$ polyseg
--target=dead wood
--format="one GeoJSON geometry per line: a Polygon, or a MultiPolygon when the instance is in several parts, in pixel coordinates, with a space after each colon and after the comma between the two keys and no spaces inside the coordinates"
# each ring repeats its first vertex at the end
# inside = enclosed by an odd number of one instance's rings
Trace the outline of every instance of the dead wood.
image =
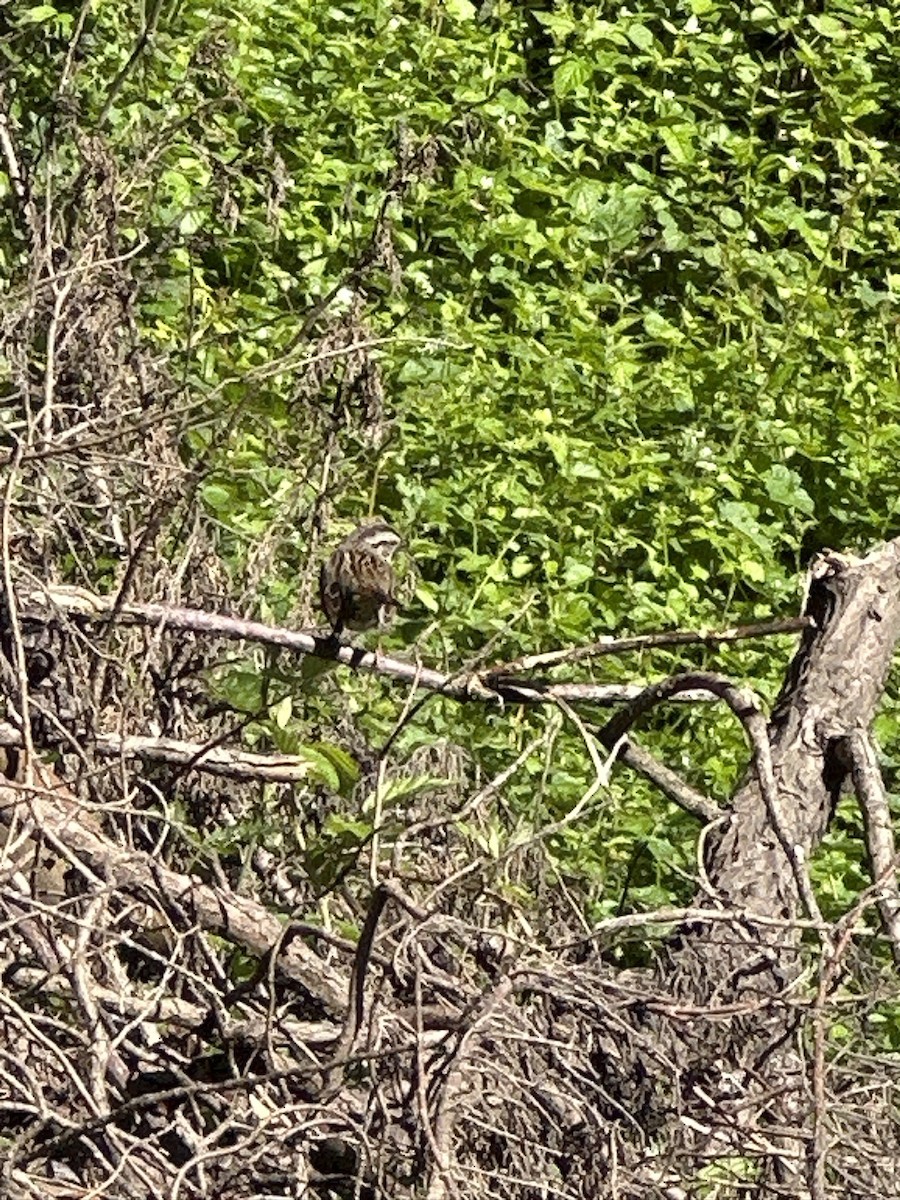
{"type": "MultiPolygon", "coordinates": [[[[170,869],[146,853],[120,849],[103,836],[96,819],[56,777],[42,769],[41,786],[17,785],[0,786],[0,800],[6,824],[22,833],[32,829],[51,842],[63,859],[73,857],[92,880],[103,879],[109,889],[140,900],[152,896],[155,906],[172,921],[225,937],[255,955],[263,955],[281,941],[282,925],[261,906],[230,890],[211,886],[170,869]]],[[[343,1014],[346,998],[344,981],[322,959],[301,945],[287,946],[277,962],[277,973],[304,986],[314,1007],[326,1014],[343,1014]]]]}
{"type": "MultiPolygon", "coordinates": [[[[403,1172],[428,1179],[427,1195],[479,1194],[478,1180],[557,1178],[561,1197],[609,1195],[613,1178],[619,1196],[676,1195],[684,1161],[739,1156],[751,1163],[763,1194],[828,1195],[830,1169],[877,1188],[892,1153],[846,1135],[848,1115],[833,1095],[842,1082],[824,1052],[831,991],[848,968],[864,907],[840,928],[800,916],[808,863],[830,820],[841,785],[854,764],[846,748],[871,721],[900,625],[895,586],[900,554],[893,544],[860,561],[832,555],[815,569],[807,607],[816,624],[805,633],[771,720],[763,722],[765,771],[753,770],[705,835],[703,886],[691,911],[625,915],[600,924],[589,938],[542,946],[500,927],[480,926],[432,901],[422,905],[392,882],[371,914],[361,964],[336,967],[296,942],[259,903],[166,866],[151,855],[115,845],[90,807],[42,769],[39,782],[4,788],[6,827],[36,850],[18,859],[20,876],[35,883],[4,898],[9,916],[45,971],[62,975],[55,992],[71,996],[94,1026],[93,1102],[68,1134],[65,1120],[46,1114],[12,1157],[10,1180],[68,1161],[71,1146],[88,1143],[123,1154],[156,1105],[190,1106],[196,1096],[230,1096],[228,1081],[198,1080],[189,1054],[180,1073],[148,1075],[132,1099],[134,1046],[124,1053],[96,1034],[109,1023],[120,992],[123,1016],[135,1030],[149,1030],[164,1012],[203,1044],[213,1035],[252,1057],[233,1077],[244,1099],[231,1108],[244,1124],[260,1102],[286,1136],[293,1112],[301,1122],[317,1122],[337,1104],[331,1137],[312,1141],[305,1170],[315,1184],[322,1162],[382,1194],[400,1195],[403,1172]],[[223,1003],[251,1006],[237,1022],[195,997],[155,989],[143,1000],[120,957],[131,943],[161,966],[192,938],[212,933],[259,956],[264,966],[243,990],[210,980],[223,1003]],[[288,980],[301,982],[305,1001],[332,1018],[332,1036],[312,1034],[301,1057],[274,1025],[251,1015],[260,988],[272,1015],[288,980]],[[582,952],[589,942],[607,949],[630,930],[649,932],[652,922],[680,923],[651,969],[614,970],[582,952]],[[60,860],[82,880],[70,899],[37,890],[36,831],[42,833],[41,861],[60,860]],[[93,939],[107,930],[78,977],[76,942],[89,919],[93,939]],[[811,1075],[791,1047],[809,1021],[815,1044],[811,1075]],[[818,993],[805,1000],[803,967],[822,960],[818,993]],[[367,1063],[367,1089],[354,1082],[353,1063],[367,1063]],[[144,930],[163,920],[149,939],[128,927],[138,915],[144,930]],[[125,922],[106,901],[116,897],[130,905],[125,922]],[[367,1114],[367,1091],[379,1097],[380,1115],[367,1114]],[[388,895],[397,903],[391,919],[379,914],[388,895]],[[651,1139],[667,1147],[664,1158],[647,1153],[651,1139]]],[[[671,689],[705,687],[727,698],[759,738],[760,709],[727,682],[696,675],[647,690],[599,736],[622,746],[621,732],[671,689]]],[[[228,1129],[227,1105],[217,1110],[220,1131],[228,1129]]],[[[417,837],[439,827],[434,820],[420,823],[417,837]]]]}
{"type": "MultiPolygon", "coordinates": [[[[894,849],[869,732],[899,629],[897,542],[859,559],[827,554],[814,568],[805,613],[748,630],[673,631],[534,654],[456,675],[346,647],[330,648],[312,632],[249,620],[270,565],[299,571],[296,624],[307,625],[328,500],[327,464],[337,459],[344,430],[376,447],[385,433],[383,393],[358,290],[345,313],[330,310],[337,288],[301,318],[297,342],[279,356],[207,388],[190,366],[194,329],[185,324],[185,355],[177,365],[142,339],[137,310],[146,238],[119,233],[140,226],[140,213],[120,211],[142,187],[63,104],[43,164],[30,163],[0,87],[0,150],[13,195],[22,266],[0,324],[7,388],[9,446],[2,455],[0,683],[8,726],[0,865],[0,1188],[9,1197],[309,1197],[622,1200],[749,1196],[871,1199],[897,1196],[896,1054],[872,1029],[896,1021],[896,981],[875,924],[879,908],[897,951],[894,849]],[[405,763],[370,745],[349,713],[336,735],[360,768],[352,795],[312,782],[301,763],[238,745],[257,713],[212,700],[222,662],[263,676],[263,655],[319,656],[432,695],[491,705],[491,720],[510,720],[512,705],[542,706],[554,720],[489,780],[471,778],[464,746],[435,742],[405,763]],[[601,796],[613,761],[603,761],[604,743],[701,821],[694,906],[608,916],[592,925],[547,846],[601,796]],[[219,553],[218,531],[196,499],[212,454],[185,463],[186,434],[202,432],[215,449],[244,428],[246,395],[275,376],[293,379],[297,419],[271,435],[274,459],[297,463],[296,490],[235,586],[219,553]],[[734,681],[711,676],[613,684],[519,676],[652,646],[704,645],[802,629],[802,638],[772,717],[734,681]],[[724,698],[749,733],[753,763],[730,805],[719,807],[623,736],[652,706],[677,695],[680,703],[724,698]],[[580,805],[551,822],[492,841],[507,779],[539,751],[548,765],[563,719],[583,740],[587,780],[580,805]],[[875,879],[838,920],[824,921],[808,870],[850,773],[866,814],[875,879]],[[632,704],[598,732],[575,707],[632,704]],[[329,386],[339,398],[333,408],[308,402],[329,386]],[[375,832],[356,836],[361,811],[375,832]],[[384,802],[393,785],[406,807],[384,802]]],[[[387,257],[390,204],[433,166],[433,143],[391,173],[375,230],[387,257]]],[[[378,254],[367,245],[337,287],[359,289],[378,254]]],[[[160,9],[154,5],[132,57],[136,62],[160,9]]]]}
{"type": "MultiPolygon", "coordinates": [[[[377,673],[458,700],[476,699],[519,704],[570,701],[608,705],[638,698],[643,689],[638,685],[599,685],[576,682],[555,682],[520,680],[493,672],[447,674],[405,659],[367,652],[355,646],[336,646],[328,634],[274,627],[261,622],[173,605],[159,604],[117,604],[113,598],[99,596],[83,588],[41,586],[27,590],[19,597],[26,620],[36,625],[58,624],[65,616],[80,624],[104,628],[110,624],[148,626],[161,634],[166,631],[253,642],[299,654],[335,661],[360,671],[377,673]]],[[[672,695],[671,699],[695,702],[704,698],[702,688],[672,695]]],[[[777,633],[802,626],[779,623],[777,633]]]]}

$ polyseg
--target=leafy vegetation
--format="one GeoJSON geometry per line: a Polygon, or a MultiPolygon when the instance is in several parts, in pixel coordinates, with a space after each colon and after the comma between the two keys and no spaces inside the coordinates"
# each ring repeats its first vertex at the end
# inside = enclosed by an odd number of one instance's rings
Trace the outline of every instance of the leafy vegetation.
{"type": "MultiPolygon", "coordinates": [[[[352,0],[326,7],[252,0],[236,5],[80,6],[60,3],[16,6],[0,52],[16,71],[10,111],[34,162],[44,153],[70,186],[83,164],[61,133],[76,116],[113,154],[123,243],[142,283],[141,327],[183,381],[183,401],[198,405],[183,440],[185,462],[207,464],[199,494],[232,580],[251,578],[256,615],[290,623],[312,621],[315,562],[342,527],[374,507],[409,535],[416,595],[387,645],[453,668],[626,631],[725,625],[796,610],[803,565],[818,547],[861,548],[900,531],[896,470],[900,441],[897,316],[900,275],[897,4],[684,2],[526,4],[352,0]]],[[[401,708],[395,688],[345,675],[271,675],[271,663],[235,659],[209,685],[240,712],[267,709],[246,731],[251,743],[306,750],[323,785],[345,792],[354,772],[337,747],[384,743],[401,708]],[[355,733],[341,735],[339,714],[352,716],[355,733]]],[[[546,849],[553,869],[577,875],[594,911],[615,909],[628,878],[628,904],[690,895],[693,829],[644,785],[623,776],[546,849]]],[[[555,717],[467,712],[438,700],[425,705],[396,743],[401,760],[439,739],[463,748],[472,778],[490,778],[555,717]]],[[[537,752],[505,788],[501,829],[484,854],[569,811],[591,781],[581,737],[564,727],[543,759],[537,752]]],[[[648,736],[697,786],[726,797],[747,754],[730,722],[706,712],[659,721],[648,736]]],[[[774,696],[791,646],[600,662],[593,679],[650,679],[687,663],[710,663],[774,696]]],[[[827,874],[855,890],[854,841],[835,834],[827,874]]],[[[8,282],[22,267],[11,215],[4,215],[0,249],[8,282]]],[[[369,837],[370,797],[358,827],[332,827],[335,845],[369,837]]]]}

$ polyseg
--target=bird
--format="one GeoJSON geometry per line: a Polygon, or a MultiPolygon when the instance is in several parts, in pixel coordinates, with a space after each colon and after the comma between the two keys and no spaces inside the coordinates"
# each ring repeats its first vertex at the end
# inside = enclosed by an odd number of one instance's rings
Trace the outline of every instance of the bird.
{"type": "Polygon", "coordinates": [[[376,518],[364,521],[340,543],[320,569],[319,590],[321,608],[331,627],[333,640],[339,640],[344,629],[359,631],[388,625],[399,606],[394,593],[396,581],[391,561],[395,552],[403,543],[401,536],[384,520],[376,518]]]}

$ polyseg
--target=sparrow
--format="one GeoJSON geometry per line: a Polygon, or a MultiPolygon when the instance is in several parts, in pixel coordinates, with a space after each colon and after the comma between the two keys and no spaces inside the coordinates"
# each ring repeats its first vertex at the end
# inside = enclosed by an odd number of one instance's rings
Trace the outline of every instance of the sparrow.
{"type": "Polygon", "coordinates": [[[388,625],[399,605],[394,595],[395,579],[391,559],[402,542],[400,535],[385,521],[377,518],[362,523],[340,543],[320,569],[319,588],[321,608],[332,629],[332,637],[338,640],[345,628],[359,631],[388,625]]]}

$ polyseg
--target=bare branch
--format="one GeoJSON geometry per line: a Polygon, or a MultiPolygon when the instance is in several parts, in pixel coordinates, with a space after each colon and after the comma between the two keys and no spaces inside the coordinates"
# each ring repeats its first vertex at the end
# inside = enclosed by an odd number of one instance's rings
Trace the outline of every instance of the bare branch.
{"type": "Polygon", "coordinates": [[[10,527],[13,497],[18,479],[18,470],[22,448],[21,442],[17,442],[7,479],[0,514],[0,563],[8,624],[11,656],[15,665],[18,717],[22,725],[22,734],[25,751],[24,773],[26,781],[31,781],[34,766],[34,749],[32,744],[28,677],[17,598],[13,589],[10,550],[10,527]]]}
{"type": "MultiPolygon", "coordinates": [[[[95,743],[98,754],[108,758],[138,759],[143,761],[162,762],[228,778],[273,783],[297,783],[309,778],[311,762],[302,756],[253,753],[224,747],[160,737],[120,737],[115,734],[99,735],[95,743]]],[[[4,743],[0,725],[0,745],[4,743]]]]}
{"type": "Polygon", "coordinates": [[[10,187],[17,203],[31,226],[35,223],[34,207],[30,199],[29,181],[21,166],[12,135],[8,100],[5,89],[0,85],[0,150],[6,165],[6,172],[10,182],[10,187]]]}
{"type": "Polygon", "coordinates": [[[716,649],[720,644],[801,631],[812,624],[812,619],[806,615],[794,618],[784,618],[751,625],[731,627],[716,631],[698,631],[676,630],[622,638],[604,637],[589,645],[572,647],[530,655],[491,668],[485,675],[487,681],[496,682],[496,676],[512,675],[537,668],[577,662],[597,657],[656,648],[691,645],[703,645],[716,649]]]}
{"type": "Polygon", "coordinates": [[[709,822],[721,818],[723,810],[711,799],[687,784],[677,773],[657,759],[628,736],[622,743],[618,753],[618,760],[643,775],[660,789],[666,797],[690,814],[709,822]]]}
{"type": "MultiPolygon", "coordinates": [[[[34,827],[55,836],[71,856],[79,856],[112,885],[139,899],[150,893],[165,910],[170,911],[180,920],[185,912],[202,928],[232,940],[254,954],[262,955],[282,936],[283,924],[261,905],[224,888],[212,886],[168,868],[150,854],[120,848],[104,836],[90,814],[67,788],[44,768],[44,779],[53,786],[31,788],[10,784],[0,788],[0,803],[17,812],[34,827]]],[[[325,961],[302,945],[295,945],[279,959],[279,969],[285,975],[301,983],[329,1014],[343,1014],[346,1002],[345,982],[325,961]]]]}
{"type": "Polygon", "coordinates": [[[679,692],[694,689],[705,689],[725,702],[742,724],[753,751],[754,763],[761,793],[773,831],[790,865],[798,891],[811,919],[823,924],[800,846],[792,844],[782,819],[769,739],[768,724],[759,700],[749,689],[738,687],[725,677],[709,672],[686,672],[665,679],[649,687],[632,703],[609,720],[600,735],[605,745],[614,745],[641,716],[679,692]]]}
{"type": "Polygon", "coordinates": [[[845,753],[848,760],[854,787],[862,813],[867,849],[873,881],[877,881],[879,893],[878,905],[885,931],[890,941],[893,959],[900,966],[900,899],[896,881],[897,851],[893,831],[893,820],[872,740],[860,729],[845,739],[845,753]]]}
{"type": "MultiPolygon", "coordinates": [[[[139,625],[190,632],[233,640],[245,640],[338,662],[358,670],[389,676],[460,701],[489,700],[520,704],[554,703],[558,700],[608,705],[637,700],[646,692],[640,685],[609,685],[505,679],[492,688],[484,686],[481,676],[446,674],[406,660],[367,652],[356,646],[336,646],[332,637],[312,631],[298,631],[175,605],[155,604],[123,604],[115,618],[121,625],[139,625]]],[[[111,598],[100,596],[80,587],[42,586],[27,591],[22,597],[29,619],[48,623],[64,613],[90,623],[107,623],[114,606],[111,598]]],[[[707,689],[675,689],[667,699],[694,703],[708,700],[707,689]]]]}

